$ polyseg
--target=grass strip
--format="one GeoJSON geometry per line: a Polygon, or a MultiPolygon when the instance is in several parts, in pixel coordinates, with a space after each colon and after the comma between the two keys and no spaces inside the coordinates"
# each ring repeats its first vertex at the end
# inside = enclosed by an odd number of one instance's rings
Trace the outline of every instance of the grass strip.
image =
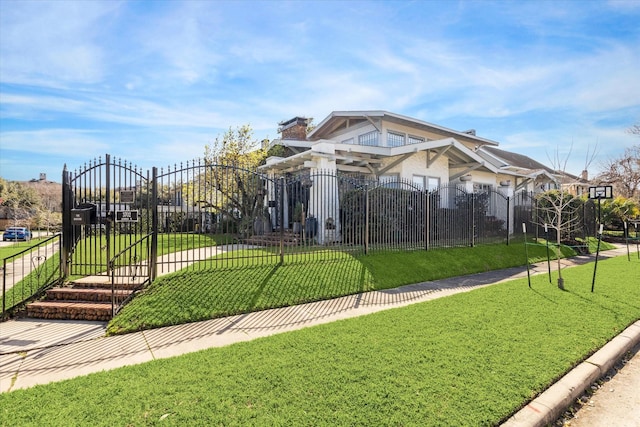
{"type": "MultiPolygon", "coordinates": [[[[390,252],[354,257],[346,253],[327,251],[316,254],[313,262],[303,263],[304,255],[291,254],[286,256],[284,264],[259,264],[260,260],[241,261],[248,264],[242,269],[226,269],[186,270],[159,278],[143,293],[126,306],[108,325],[108,334],[117,334],[209,319],[219,317],[334,298],[366,291],[387,289],[409,284],[523,265],[526,259],[523,242],[510,245],[486,245],[469,248],[452,248],[429,251],[390,252]],[[322,262],[322,255],[327,259],[322,262]]],[[[529,256],[531,263],[546,260],[546,248],[542,246],[529,248],[529,256]]],[[[563,248],[565,256],[576,253],[569,248],[563,248]]]]}
{"type": "Polygon", "coordinates": [[[59,254],[54,253],[48,258],[33,271],[19,281],[13,286],[7,290],[3,297],[7,308],[12,307],[30,298],[41,290],[47,285],[61,278],[59,254]]]}
{"type": "MultiPolygon", "coordinates": [[[[232,236],[224,235],[198,234],[193,233],[163,233],[158,235],[158,256],[176,252],[203,247],[216,246],[233,242],[232,236]]],[[[107,237],[104,233],[100,235],[87,237],[79,241],[73,253],[73,262],[81,265],[95,263],[107,266],[106,265],[108,261],[106,251],[107,237]],[[89,257],[96,257],[95,261],[89,257]]],[[[126,248],[142,237],[140,234],[119,234],[114,236],[110,236],[111,241],[111,256],[126,248]]],[[[140,253],[142,259],[147,259],[147,253],[146,249],[140,253]]]]}
{"type": "Polygon", "coordinates": [[[512,281],[427,302],[269,337],[115,370],[0,395],[0,425],[239,425],[396,425],[463,426],[496,425],[625,328],[640,317],[640,271],[638,263],[619,257],[599,262],[596,292],[590,293],[593,263],[564,270],[566,292],[548,283],[546,275],[533,276],[530,290],[525,279],[512,281]]]}

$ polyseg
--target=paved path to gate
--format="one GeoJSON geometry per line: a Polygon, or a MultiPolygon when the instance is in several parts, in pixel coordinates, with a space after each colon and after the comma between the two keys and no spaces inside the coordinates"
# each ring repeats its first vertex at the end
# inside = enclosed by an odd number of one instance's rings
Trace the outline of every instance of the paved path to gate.
{"type": "Polygon", "coordinates": [[[158,257],[157,264],[157,275],[160,276],[174,272],[178,269],[185,268],[194,263],[214,257],[228,252],[251,249],[260,248],[260,246],[241,244],[229,244],[231,245],[207,246],[168,254],[158,257]]]}
{"type": "MultiPolygon", "coordinates": [[[[501,270],[410,285],[388,290],[368,292],[335,299],[156,329],[105,338],[106,323],[85,321],[58,321],[35,319],[21,319],[0,323],[0,393],[120,367],[183,354],[271,335],[434,299],[526,276],[526,267],[501,270]]],[[[640,343],[640,321],[638,321],[511,418],[505,425],[512,426],[545,425],[552,422],[573,401],[575,393],[588,387],[598,376],[603,374],[627,351],[640,343]]],[[[594,261],[593,254],[561,260],[564,268],[594,261]]],[[[599,254],[601,259],[628,254],[625,246],[599,254]]],[[[531,266],[531,274],[547,274],[547,263],[542,263],[531,266]]],[[[629,413],[611,416],[623,417],[629,413]]]]}

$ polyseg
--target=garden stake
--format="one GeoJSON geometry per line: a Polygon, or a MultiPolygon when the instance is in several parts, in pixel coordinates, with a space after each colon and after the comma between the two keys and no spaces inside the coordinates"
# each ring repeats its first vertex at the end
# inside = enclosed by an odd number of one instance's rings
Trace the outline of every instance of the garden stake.
{"type": "Polygon", "coordinates": [[[635,225],[636,233],[636,244],[637,256],[639,260],[640,258],[640,239],[638,227],[638,222],[637,222],[633,225],[635,225]]]}
{"type": "Polygon", "coordinates": [[[596,275],[597,265],[599,253],[601,239],[603,231],[603,224],[600,224],[599,235],[596,254],[596,258],[595,260],[593,277],[592,282],[591,292],[594,292],[594,288],[596,275]]]}
{"type": "Polygon", "coordinates": [[[624,221],[624,230],[626,245],[627,251],[628,261],[630,261],[630,256],[629,243],[628,234],[627,223],[628,222],[624,221]]]}
{"type": "Polygon", "coordinates": [[[544,225],[544,227],[546,235],[546,250],[548,269],[548,273],[549,283],[552,283],[551,274],[550,258],[549,249],[549,240],[548,227],[546,222],[544,225]]]}
{"type": "Polygon", "coordinates": [[[526,259],[527,269],[528,285],[531,289],[530,272],[529,264],[528,251],[526,237],[526,225],[523,221],[522,226],[524,238],[525,253],[526,259]]]}

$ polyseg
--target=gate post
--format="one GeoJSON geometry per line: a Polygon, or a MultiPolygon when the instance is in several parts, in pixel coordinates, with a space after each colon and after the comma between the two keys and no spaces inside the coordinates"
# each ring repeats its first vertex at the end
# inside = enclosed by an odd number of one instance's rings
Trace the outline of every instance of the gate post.
{"type": "Polygon", "coordinates": [[[150,278],[153,283],[157,276],[157,262],[158,230],[158,207],[157,184],[157,174],[158,170],[156,166],[152,168],[151,197],[151,201],[150,206],[152,210],[152,216],[151,233],[152,231],[149,265],[150,273],[151,277],[150,278]]]}
{"type": "Polygon", "coordinates": [[[61,267],[63,279],[69,277],[69,259],[73,243],[73,227],[71,223],[71,210],[73,207],[73,193],[70,184],[69,172],[65,163],[62,175],[62,224],[61,267]]]}
{"type": "Polygon", "coordinates": [[[506,220],[506,245],[508,246],[510,242],[510,196],[507,196],[506,203],[507,203],[506,220]]]}
{"type": "Polygon", "coordinates": [[[106,164],[105,175],[106,183],[105,206],[107,214],[106,231],[106,254],[107,276],[111,276],[111,241],[116,213],[111,211],[111,199],[110,195],[111,189],[111,170],[110,154],[105,154],[105,166],[106,164]]]}
{"type": "Polygon", "coordinates": [[[280,190],[279,188],[280,194],[279,201],[280,207],[279,211],[280,219],[280,262],[282,266],[284,263],[284,199],[285,181],[285,177],[280,177],[279,181],[280,183],[280,190]]]}
{"type": "Polygon", "coordinates": [[[475,247],[475,236],[477,229],[476,224],[476,220],[479,220],[476,215],[475,210],[475,197],[476,193],[475,192],[470,194],[471,196],[471,247],[475,247]]]}
{"type": "Polygon", "coordinates": [[[429,250],[430,227],[430,197],[431,193],[427,188],[425,191],[425,250],[429,250]]]}
{"type": "Polygon", "coordinates": [[[364,244],[364,252],[366,256],[369,252],[369,197],[369,193],[368,184],[365,184],[365,211],[364,244]]]}

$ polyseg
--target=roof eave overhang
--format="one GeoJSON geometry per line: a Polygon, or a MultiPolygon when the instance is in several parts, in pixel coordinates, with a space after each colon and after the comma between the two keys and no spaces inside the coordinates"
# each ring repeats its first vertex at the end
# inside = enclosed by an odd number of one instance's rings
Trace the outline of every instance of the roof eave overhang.
{"type": "Polygon", "coordinates": [[[322,156],[335,160],[338,169],[345,169],[363,168],[362,172],[372,172],[371,165],[380,165],[384,159],[396,157],[402,159],[419,152],[427,152],[428,159],[433,154],[432,161],[445,154],[449,160],[449,168],[456,170],[457,174],[461,168],[466,172],[480,169],[497,174],[504,171],[484,159],[472,150],[453,138],[446,138],[441,140],[424,142],[396,147],[378,147],[336,143],[330,142],[335,150],[331,153],[325,153],[321,151],[315,150],[313,146],[309,150],[284,158],[274,158],[260,169],[287,171],[293,171],[313,166],[311,162],[313,157],[322,156]]]}
{"type": "Polygon", "coordinates": [[[476,136],[472,134],[458,131],[406,116],[385,111],[375,110],[369,111],[334,111],[315,127],[308,135],[308,139],[321,138],[325,138],[338,127],[334,123],[336,120],[343,121],[353,118],[365,119],[370,121],[375,124],[376,121],[384,120],[405,125],[411,127],[434,131],[442,132],[456,136],[470,139],[479,143],[479,145],[484,145],[499,146],[498,142],[476,136]]]}

